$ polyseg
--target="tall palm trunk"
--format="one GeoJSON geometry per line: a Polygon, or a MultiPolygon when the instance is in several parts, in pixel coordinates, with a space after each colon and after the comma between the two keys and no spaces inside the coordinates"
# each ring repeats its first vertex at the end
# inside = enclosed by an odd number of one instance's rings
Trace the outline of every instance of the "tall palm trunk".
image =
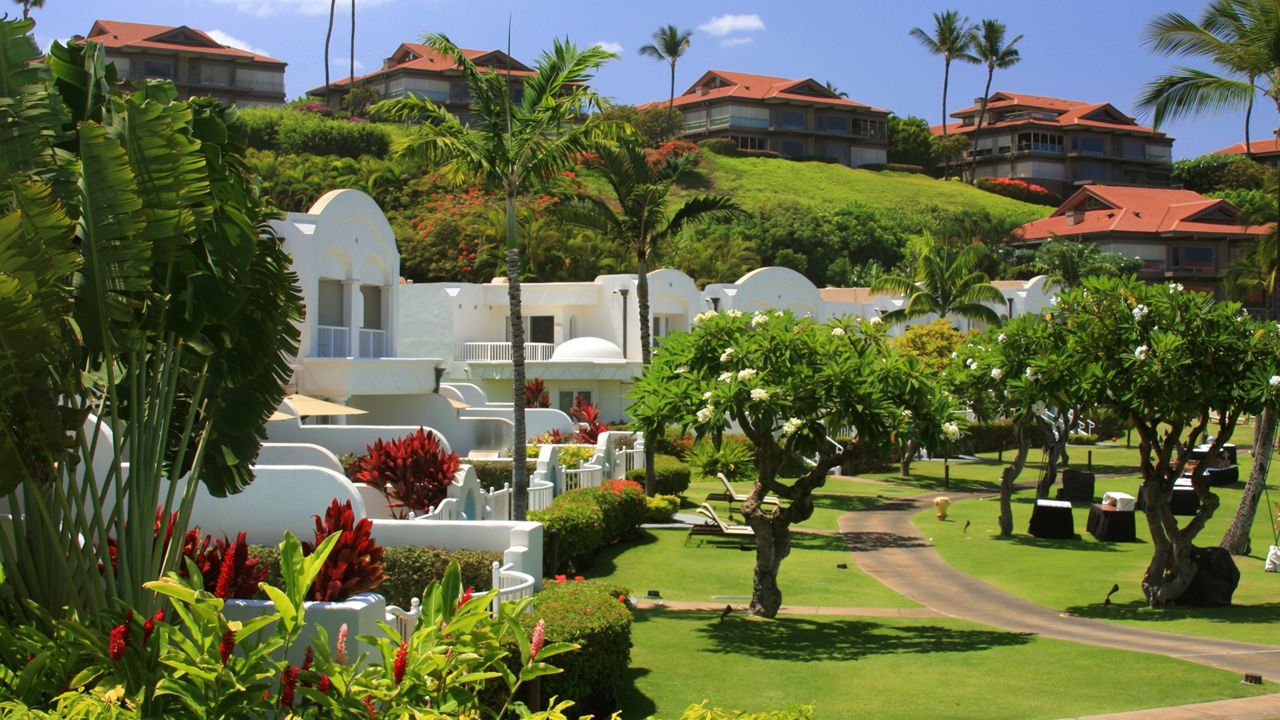
{"type": "Polygon", "coordinates": [[[330,93],[330,49],[335,17],[336,5],[336,0],[331,0],[325,44],[324,55],[325,84],[324,89],[325,94],[324,98],[326,106],[328,106],[330,93]]]}
{"type": "Polygon", "coordinates": [[[994,66],[988,65],[988,76],[980,105],[980,111],[977,124],[972,134],[973,140],[971,143],[971,173],[970,182],[977,184],[976,167],[977,163],[976,144],[979,133],[985,120],[989,94],[994,72],[994,66]]]}
{"type": "Polygon", "coordinates": [[[350,49],[349,80],[348,88],[353,87],[354,77],[355,52],[356,30],[356,0],[351,0],[351,26],[350,49]]]}
{"type": "Polygon", "coordinates": [[[670,62],[670,78],[669,101],[668,109],[673,110],[674,97],[675,77],[676,63],[674,57],[670,62]]]}
{"type": "Polygon", "coordinates": [[[516,187],[512,184],[506,191],[505,208],[507,224],[507,243],[506,254],[508,289],[510,313],[511,351],[513,370],[513,439],[512,458],[513,514],[515,520],[523,521],[527,518],[529,498],[524,397],[525,379],[525,358],[520,279],[520,249],[518,241],[516,223],[516,187]]]}
{"type": "MultiPolygon", "coordinates": [[[[646,368],[651,360],[651,343],[652,345],[649,290],[647,275],[647,254],[643,248],[637,252],[637,295],[642,364],[646,368]]],[[[657,493],[654,459],[656,438],[646,438],[644,450],[645,478],[645,493],[652,496],[657,493]]]]}
{"type": "Polygon", "coordinates": [[[944,83],[942,91],[942,135],[945,140],[947,134],[947,101],[949,86],[949,71],[951,59],[948,55],[944,60],[944,83]]]}
{"type": "Polygon", "coordinates": [[[1246,106],[1244,132],[1245,134],[1245,156],[1252,159],[1251,132],[1250,125],[1254,99],[1255,78],[1250,76],[1249,81],[1251,92],[1246,106]]]}
{"type": "Polygon", "coordinates": [[[1011,505],[1011,500],[1014,484],[1024,468],[1030,445],[1028,434],[1022,423],[1018,423],[1015,427],[1015,438],[1018,444],[1017,452],[1012,463],[1002,471],[1000,490],[1000,511],[998,523],[1001,537],[1010,537],[1013,532],[1013,519],[1011,505]]]}

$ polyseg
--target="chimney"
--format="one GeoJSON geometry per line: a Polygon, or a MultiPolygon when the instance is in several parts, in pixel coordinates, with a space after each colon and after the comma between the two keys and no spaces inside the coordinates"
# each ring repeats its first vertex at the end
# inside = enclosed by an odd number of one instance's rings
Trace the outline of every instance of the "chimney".
{"type": "Polygon", "coordinates": [[[1085,218],[1085,211],[1077,208],[1068,212],[1067,217],[1067,226],[1074,226],[1083,222],[1085,218]]]}
{"type": "Polygon", "coordinates": [[[704,85],[699,85],[696,89],[697,96],[702,97],[707,94],[707,87],[704,85]]]}

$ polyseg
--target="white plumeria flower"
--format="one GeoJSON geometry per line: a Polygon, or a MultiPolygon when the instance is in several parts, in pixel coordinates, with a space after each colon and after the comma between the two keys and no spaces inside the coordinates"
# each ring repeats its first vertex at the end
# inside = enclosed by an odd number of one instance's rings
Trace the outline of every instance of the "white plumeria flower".
{"type": "Polygon", "coordinates": [[[1170,283],[1168,286],[1169,293],[1172,294],[1176,292],[1184,290],[1184,286],[1180,283],[1170,283]]]}
{"type": "Polygon", "coordinates": [[[831,334],[834,336],[845,336],[845,331],[843,328],[837,327],[832,329],[831,334]]]}
{"type": "Polygon", "coordinates": [[[1024,373],[1025,379],[1031,381],[1035,380],[1038,376],[1035,370],[1031,367],[1027,367],[1024,373]]]}
{"type": "Polygon", "coordinates": [[[755,401],[763,401],[769,399],[769,392],[762,388],[756,388],[751,390],[750,395],[751,399],[755,401]]]}
{"type": "Polygon", "coordinates": [[[764,324],[768,322],[768,316],[764,313],[758,312],[753,315],[751,322],[752,326],[759,326],[764,324]]]}
{"type": "Polygon", "coordinates": [[[1050,301],[1049,303],[1051,306],[1055,306],[1055,307],[1059,305],[1059,300],[1058,296],[1055,295],[1050,301]]]}
{"type": "Polygon", "coordinates": [[[790,436],[797,432],[803,425],[803,421],[798,418],[793,417],[785,422],[782,427],[782,434],[785,436],[790,436]]]}
{"type": "Polygon", "coordinates": [[[1033,413],[1037,415],[1043,415],[1047,409],[1047,407],[1043,401],[1037,401],[1032,408],[1033,413]]]}
{"type": "Polygon", "coordinates": [[[958,353],[954,351],[951,354],[951,358],[954,359],[955,359],[958,357],[958,353]]]}
{"type": "Polygon", "coordinates": [[[746,381],[758,374],[758,371],[752,368],[747,368],[737,372],[737,379],[741,381],[746,381]]]}
{"type": "Polygon", "coordinates": [[[966,362],[967,367],[972,370],[977,370],[979,366],[976,360],[970,357],[966,362]]]}
{"type": "Polygon", "coordinates": [[[723,383],[732,381],[734,377],[734,373],[726,371],[720,374],[718,378],[719,382],[723,383]]]}
{"type": "Polygon", "coordinates": [[[707,391],[703,393],[702,398],[705,400],[709,400],[713,397],[713,392],[711,391],[707,391]]]}
{"type": "Polygon", "coordinates": [[[914,414],[909,410],[902,410],[902,417],[905,419],[910,420],[914,414]]]}
{"type": "Polygon", "coordinates": [[[1006,339],[1006,334],[1002,333],[998,335],[997,340],[999,343],[1003,343],[1006,339]]]}
{"type": "Polygon", "coordinates": [[[991,378],[995,380],[1000,380],[1003,374],[1002,369],[997,367],[991,370],[990,373],[991,378]]]}
{"type": "Polygon", "coordinates": [[[723,351],[720,357],[720,362],[726,362],[731,359],[734,354],[734,348],[730,347],[723,351]]]}
{"type": "Polygon", "coordinates": [[[775,310],[774,315],[776,317],[783,317],[784,313],[783,311],[779,310],[775,310]]]}
{"type": "Polygon", "coordinates": [[[688,366],[683,366],[683,365],[675,369],[675,374],[686,374],[689,370],[688,366]]]}
{"type": "Polygon", "coordinates": [[[1274,375],[1270,378],[1269,382],[1272,387],[1280,386],[1280,375],[1274,375]]]}
{"type": "Polygon", "coordinates": [[[878,316],[870,318],[869,323],[872,325],[876,325],[880,324],[883,320],[878,316]]]}
{"type": "Polygon", "coordinates": [[[727,317],[735,318],[742,317],[743,313],[739,310],[735,309],[729,309],[726,313],[727,317]]]}
{"type": "Polygon", "coordinates": [[[948,422],[943,425],[942,428],[944,434],[948,439],[953,441],[959,439],[961,433],[956,423],[948,422]]]}
{"type": "Polygon", "coordinates": [[[1143,304],[1140,304],[1133,308],[1132,313],[1133,316],[1136,321],[1141,321],[1149,312],[1148,308],[1143,304]]]}
{"type": "Polygon", "coordinates": [[[694,318],[695,322],[700,322],[716,317],[717,312],[710,310],[697,314],[694,318]]]}
{"type": "Polygon", "coordinates": [[[1144,360],[1148,357],[1149,351],[1149,347],[1145,345],[1141,345],[1134,349],[1134,355],[1137,360],[1144,360]]]}
{"type": "Polygon", "coordinates": [[[709,421],[714,416],[715,412],[714,408],[710,406],[706,406],[697,412],[697,417],[698,421],[704,423],[709,421]]]}

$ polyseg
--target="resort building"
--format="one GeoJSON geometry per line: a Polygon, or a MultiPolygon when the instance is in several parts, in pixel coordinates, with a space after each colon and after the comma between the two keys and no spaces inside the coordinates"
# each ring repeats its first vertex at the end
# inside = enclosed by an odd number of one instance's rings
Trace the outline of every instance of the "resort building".
{"type": "Polygon", "coordinates": [[[1238,258],[1250,241],[1268,233],[1271,228],[1241,224],[1241,210],[1226,200],[1207,198],[1193,191],[1181,189],[1122,187],[1104,185],[1090,185],[1079,189],[1048,217],[1028,223],[1015,230],[1010,239],[1014,244],[1033,245],[1057,237],[1095,243],[1101,251],[1118,253],[1142,259],[1140,277],[1153,282],[1175,282],[1183,284],[1186,289],[1210,293],[1219,298],[1225,297],[1222,279],[1225,269],[1238,258]]]}
{"type": "MultiPolygon", "coordinates": [[[[946,124],[946,132],[970,137],[969,161],[974,162],[976,177],[1014,178],[1037,184],[1066,197],[1078,184],[1097,183],[1118,185],[1169,186],[1173,139],[1156,129],[1141,125],[1109,103],[1092,103],[1001,91],[990,95],[982,128],[977,127],[981,98],[975,99],[974,104],[950,114],[958,121],[946,124]]],[[[930,128],[936,136],[943,134],[943,125],[930,128]]]]}
{"type": "Polygon", "coordinates": [[[204,31],[186,26],[175,27],[100,19],[95,21],[85,40],[100,43],[104,48],[107,61],[114,64],[120,81],[127,83],[139,83],[146,80],[160,79],[173,81],[181,99],[199,96],[209,96],[229,104],[250,105],[282,105],[285,101],[284,76],[286,62],[219,43],[204,31]]]}
{"type": "MultiPolygon", "coordinates": [[[[824,157],[852,167],[885,163],[887,159],[887,111],[842,97],[811,78],[794,79],[716,70],[709,70],[682,94],[675,97],[673,106],[683,114],[682,137],[693,140],[724,137],[733,140],[741,150],[774,152],[784,157],[824,157]]],[[[667,102],[661,101],[642,106],[664,106],[667,102]]]]}
{"type": "Polygon", "coordinates": [[[1228,154],[1235,155],[1246,155],[1256,161],[1270,166],[1274,168],[1280,168],[1280,141],[1273,137],[1250,140],[1248,149],[1244,141],[1216,151],[1212,154],[1224,155],[1228,154]]]}
{"type": "MultiPolygon", "coordinates": [[[[443,106],[466,123],[469,116],[470,91],[457,64],[428,46],[416,43],[402,43],[383,63],[381,68],[365,75],[335,79],[327,90],[323,85],[307,91],[309,95],[328,98],[330,105],[336,107],[353,87],[366,86],[375,90],[380,99],[384,99],[412,96],[424,98],[443,106]]],[[[463,48],[462,53],[482,70],[490,70],[509,75],[513,98],[518,100],[523,91],[524,79],[533,74],[533,70],[500,50],[476,50],[463,48]]]]}

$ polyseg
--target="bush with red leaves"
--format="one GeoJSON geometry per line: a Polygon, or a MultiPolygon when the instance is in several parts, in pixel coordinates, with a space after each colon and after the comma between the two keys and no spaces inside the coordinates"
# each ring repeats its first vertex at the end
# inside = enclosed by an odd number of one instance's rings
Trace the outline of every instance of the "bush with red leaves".
{"type": "Polygon", "coordinates": [[[527,408],[550,408],[550,403],[549,394],[546,389],[544,381],[539,378],[533,378],[525,382],[524,395],[524,406],[527,408]]]}
{"type": "Polygon", "coordinates": [[[574,405],[568,413],[578,422],[578,429],[573,436],[573,442],[577,443],[594,445],[597,441],[600,434],[609,430],[609,426],[601,421],[601,416],[598,406],[588,402],[581,396],[576,396],[574,405]]]}
{"type": "Polygon", "coordinates": [[[660,144],[656,147],[646,150],[646,160],[652,166],[657,166],[666,162],[668,158],[689,155],[697,156],[700,150],[696,144],[687,140],[671,140],[660,144]]]}
{"type": "Polygon", "coordinates": [[[350,476],[353,481],[372,485],[387,495],[394,513],[406,515],[410,512],[425,512],[443,501],[460,465],[458,454],[447,452],[445,444],[435,433],[427,432],[421,426],[418,431],[402,438],[389,441],[377,440],[366,448],[366,454],[357,459],[350,469],[350,476]]]}
{"type": "Polygon", "coordinates": [[[1057,206],[1060,202],[1059,198],[1053,193],[1039,185],[1016,179],[996,177],[979,178],[975,186],[982,190],[1025,202],[1053,206],[1057,206]]]}
{"type": "MultiPolygon", "coordinates": [[[[234,541],[227,538],[215,539],[210,534],[200,538],[200,528],[189,528],[183,539],[181,554],[184,558],[177,572],[182,577],[188,577],[187,559],[192,560],[200,572],[204,589],[223,599],[235,598],[250,599],[258,595],[260,583],[266,579],[269,569],[256,557],[249,557],[245,532],[240,532],[234,541]]],[[[160,541],[161,525],[165,526],[165,542],[170,541],[178,515],[175,511],[165,524],[162,510],[158,508],[153,529],[158,545],[160,541]]],[[[107,543],[112,570],[116,570],[118,566],[118,551],[116,538],[109,537],[107,543]]]]}
{"type": "Polygon", "coordinates": [[[309,596],[314,601],[340,602],[360,593],[376,589],[384,581],[382,561],[384,552],[371,535],[372,523],[367,517],[356,522],[350,501],[340,504],[334,498],[323,518],[315,515],[315,532],[314,543],[303,543],[303,553],[308,555],[329,536],[341,532],[340,536],[313,583],[309,596]]]}

